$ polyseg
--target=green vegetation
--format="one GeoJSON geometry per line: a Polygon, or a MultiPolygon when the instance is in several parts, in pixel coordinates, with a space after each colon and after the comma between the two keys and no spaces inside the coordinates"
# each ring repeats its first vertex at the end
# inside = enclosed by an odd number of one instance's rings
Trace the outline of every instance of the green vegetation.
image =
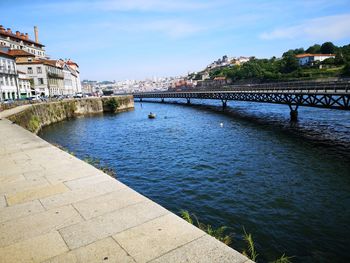
{"type": "MultiPolygon", "coordinates": [[[[204,224],[199,222],[198,218],[193,214],[191,215],[187,210],[181,210],[180,213],[181,217],[189,223],[196,226],[200,229],[227,245],[230,245],[232,242],[232,234],[226,234],[228,227],[222,226],[216,229],[209,225],[204,224]],[[196,223],[195,224],[192,218],[195,218],[196,223]]],[[[257,253],[252,235],[249,233],[243,228],[244,232],[243,238],[245,242],[247,247],[242,253],[244,255],[255,262],[258,262],[257,258],[259,254],[257,253]]],[[[271,262],[272,263],[291,263],[292,257],[289,257],[284,254],[281,257],[271,262]]]]}
{"type": "Polygon", "coordinates": [[[241,253],[243,254],[252,260],[256,262],[258,255],[256,251],[254,242],[251,234],[250,233],[248,234],[244,228],[244,241],[246,242],[247,246],[247,251],[245,250],[241,253]],[[248,250],[248,254],[247,252],[248,250]]]}
{"type": "Polygon", "coordinates": [[[105,164],[102,164],[100,160],[96,158],[91,157],[87,157],[83,159],[84,161],[98,169],[112,177],[114,178],[118,177],[116,175],[116,172],[112,168],[105,164]]]}
{"type": "Polygon", "coordinates": [[[107,106],[111,112],[116,112],[117,108],[118,110],[119,104],[119,103],[117,98],[112,98],[108,99],[105,103],[104,101],[105,106],[107,106]]]}
{"type": "Polygon", "coordinates": [[[37,132],[40,127],[40,120],[38,116],[36,115],[32,115],[29,120],[28,125],[28,130],[34,133],[37,132]]]}
{"type": "MultiPolygon", "coordinates": [[[[105,173],[114,178],[116,178],[116,172],[106,164],[102,164],[100,160],[96,158],[91,157],[87,157],[82,160],[100,170],[105,173]]],[[[55,143],[52,143],[52,145],[74,156],[75,156],[75,153],[60,145],[55,143]]]]}
{"type": "Polygon", "coordinates": [[[330,42],[326,42],[321,45],[316,44],[305,50],[301,48],[289,50],[282,55],[282,58],[273,57],[269,59],[260,59],[252,58],[247,62],[241,65],[233,65],[225,67],[213,69],[209,73],[211,79],[218,77],[225,77],[230,79],[234,82],[256,82],[285,81],[305,79],[305,80],[318,78],[333,77],[341,77],[350,76],[350,44],[340,47],[336,46],[330,42]],[[335,58],[330,58],[323,61],[322,62],[316,61],[311,65],[300,67],[296,55],[305,53],[335,54],[335,58]]]}
{"type": "Polygon", "coordinates": [[[180,213],[183,219],[187,221],[189,223],[195,225],[200,229],[227,245],[231,245],[232,241],[231,235],[228,235],[224,232],[227,232],[227,227],[223,226],[220,227],[215,229],[211,225],[207,225],[199,222],[197,218],[194,214],[191,216],[189,212],[184,210],[183,209],[180,213]],[[196,219],[196,224],[194,224],[192,217],[192,216],[196,219]]]}

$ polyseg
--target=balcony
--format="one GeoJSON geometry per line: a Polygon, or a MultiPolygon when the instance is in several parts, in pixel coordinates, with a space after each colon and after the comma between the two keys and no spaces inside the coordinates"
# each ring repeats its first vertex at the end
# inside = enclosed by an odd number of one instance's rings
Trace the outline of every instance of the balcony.
{"type": "Polygon", "coordinates": [[[17,72],[13,69],[8,69],[3,66],[0,66],[0,73],[10,75],[17,75],[17,72]]]}
{"type": "Polygon", "coordinates": [[[48,78],[57,79],[64,79],[64,74],[62,73],[57,73],[47,72],[48,76],[48,78]]]}

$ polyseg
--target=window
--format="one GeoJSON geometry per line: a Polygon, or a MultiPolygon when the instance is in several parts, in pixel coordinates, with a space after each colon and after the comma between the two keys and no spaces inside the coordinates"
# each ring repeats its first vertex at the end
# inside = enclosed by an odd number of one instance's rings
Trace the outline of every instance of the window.
{"type": "Polygon", "coordinates": [[[33,74],[33,69],[30,67],[28,67],[27,73],[29,74],[33,74]]]}
{"type": "Polygon", "coordinates": [[[43,85],[44,83],[43,78],[38,78],[38,81],[39,85],[43,85]]]}
{"type": "Polygon", "coordinates": [[[37,67],[37,73],[42,73],[42,68],[41,67],[37,67]]]}

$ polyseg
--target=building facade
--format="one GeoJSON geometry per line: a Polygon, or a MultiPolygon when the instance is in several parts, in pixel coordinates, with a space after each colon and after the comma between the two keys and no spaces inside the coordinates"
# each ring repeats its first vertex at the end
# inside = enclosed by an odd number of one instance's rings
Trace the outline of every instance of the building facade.
{"type": "Polygon", "coordinates": [[[17,30],[14,34],[10,28],[5,29],[1,24],[0,27],[0,47],[7,47],[11,49],[14,49],[23,50],[39,58],[46,58],[45,50],[44,48],[45,46],[40,43],[39,44],[38,33],[38,28],[34,26],[35,41],[31,40],[29,37],[28,33],[22,33],[18,31],[17,30]]]}
{"type": "Polygon", "coordinates": [[[0,50],[0,99],[1,101],[6,100],[10,100],[17,99],[18,97],[18,78],[17,69],[15,61],[15,58],[7,53],[0,50]]]}
{"type": "Polygon", "coordinates": [[[33,83],[36,94],[40,94],[40,96],[50,97],[54,96],[67,95],[73,95],[81,92],[81,86],[80,81],[79,72],[70,66],[66,61],[60,60],[49,60],[37,59],[31,60],[30,58],[26,60],[18,61],[17,64],[18,69],[26,73],[29,78],[33,79],[33,83]]]}
{"type": "Polygon", "coordinates": [[[302,54],[296,55],[296,57],[298,60],[300,66],[311,65],[315,64],[314,63],[314,62],[319,61],[321,62],[322,61],[329,58],[335,58],[335,54],[310,54],[306,53],[308,54],[302,54]]]}
{"type": "Polygon", "coordinates": [[[34,88],[32,91],[31,86],[31,80],[25,73],[25,72],[18,71],[18,82],[19,98],[23,99],[35,96],[36,94],[34,88]]]}

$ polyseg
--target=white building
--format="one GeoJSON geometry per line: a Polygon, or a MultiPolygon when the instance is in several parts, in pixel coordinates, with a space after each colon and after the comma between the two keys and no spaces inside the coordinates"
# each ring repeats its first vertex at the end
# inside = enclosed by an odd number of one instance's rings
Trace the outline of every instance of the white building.
{"type": "Polygon", "coordinates": [[[80,72],[78,64],[73,61],[69,59],[70,60],[65,61],[65,63],[69,66],[71,73],[73,90],[74,94],[79,93],[83,92],[82,91],[81,83],[80,78],[80,72]]]}
{"type": "Polygon", "coordinates": [[[31,97],[36,95],[34,88],[32,91],[30,81],[31,79],[27,76],[25,72],[17,71],[18,73],[18,86],[20,97],[21,98],[26,98],[31,97]]]}
{"type": "Polygon", "coordinates": [[[335,54],[311,54],[305,53],[307,54],[302,54],[296,55],[296,57],[298,60],[300,66],[309,65],[314,65],[312,64],[316,61],[320,61],[320,62],[326,59],[331,58],[335,58],[335,54]]]}
{"type": "Polygon", "coordinates": [[[38,29],[36,26],[34,27],[35,41],[29,39],[29,37],[28,33],[22,33],[18,31],[17,30],[14,34],[10,28],[5,29],[1,24],[0,27],[0,47],[7,47],[11,49],[17,49],[26,51],[34,55],[39,58],[45,58],[46,56],[44,48],[45,46],[40,43],[39,44],[38,33],[38,29]]]}
{"type": "Polygon", "coordinates": [[[17,70],[15,60],[15,58],[7,53],[1,50],[0,51],[0,99],[1,101],[7,99],[17,99],[18,97],[18,93],[17,70]]]}

